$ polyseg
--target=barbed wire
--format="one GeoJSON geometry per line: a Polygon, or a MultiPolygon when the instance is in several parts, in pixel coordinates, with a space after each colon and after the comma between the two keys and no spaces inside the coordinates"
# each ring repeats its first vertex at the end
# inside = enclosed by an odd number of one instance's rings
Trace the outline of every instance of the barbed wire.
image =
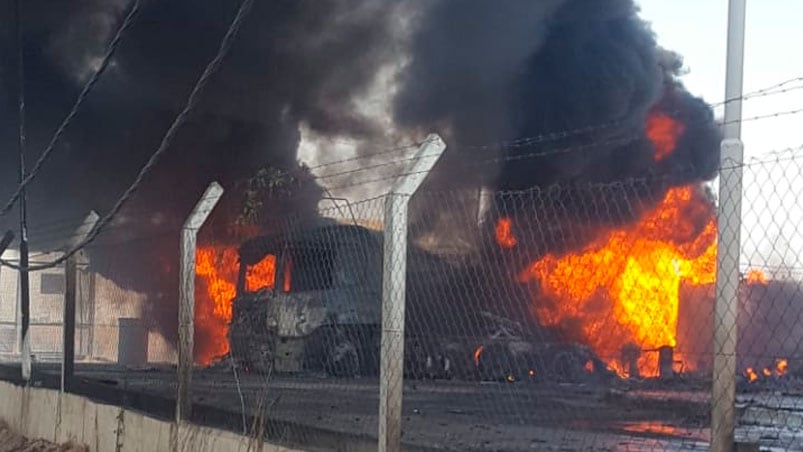
{"type": "MultiPolygon", "coordinates": [[[[593,130],[601,130],[607,127],[611,127],[617,123],[612,122],[604,125],[581,128],[520,139],[489,144],[461,146],[460,149],[505,149],[531,147],[538,144],[569,137],[575,134],[587,133],[593,130]]],[[[485,163],[515,160],[521,160],[555,155],[614,143],[622,139],[616,139],[611,142],[594,143],[543,151],[484,160],[485,163]]],[[[419,157],[412,156],[360,167],[340,172],[313,176],[315,180],[325,180],[396,165],[415,160],[419,157]]],[[[726,125],[741,122],[749,122],[803,113],[803,108],[749,117],[738,120],[716,122],[720,125],[726,125]]],[[[623,145],[644,137],[640,134],[636,134],[633,138],[623,140],[623,145]]],[[[350,188],[360,183],[344,186],[328,187],[331,189],[350,188]]],[[[707,121],[699,121],[703,123],[707,121]]]]}
{"type": "MultiPolygon", "coordinates": [[[[586,126],[554,132],[512,140],[478,145],[464,145],[459,147],[463,149],[502,149],[516,147],[532,146],[536,144],[557,141],[567,138],[610,128],[621,125],[619,120],[591,126],[586,126]]],[[[370,153],[325,163],[308,168],[313,170],[344,163],[367,159],[396,152],[400,150],[412,151],[427,143],[428,139],[419,142],[384,150],[374,153],[370,153]]],[[[316,176],[315,180],[331,178],[367,170],[374,169],[414,160],[416,156],[385,162],[335,173],[316,176]]]]}
{"type": "Polygon", "coordinates": [[[396,152],[404,152],[414,150],[426,141],[425,139],[423,142],[415,143],[408,143],[410,144],[396,146],[372,153],[368,153],[333,161],[323,163],[309,167],[309,170],[314,170],[327,167],[350,162],[373,158],[383,155],[385,155],[396,152]]]}
{"type": "Polygon", "coordinates": [[[766,114],[759,115],[751,117],[735,120],[719,122],[720,125],[727,125],[736,123],[740,123],[749,122],[766,119],[770,119],[785,116],[793,115],[803,113],[803,108],[799,108],[797,109],[789,110],[766,114]]]}
{"type": "MultiPolygon", "coordinates": [[[[574,136],[605,130],[621,125],[622,120],[615,120],[599,124],[585,126],[554,132],[550,132],[535,136],[488,144],[472,145],[461,146],[462,149],[490,149],[495,148],[500,149],[522,146],[526,146],[553,141],[557,141],[574,136]]],[[[736,97],[720,102],[706,105],[713,108],[738,100],[746,100],[769,95],[785,93],[803,88],[803,85],[787,88],[783,87],[795,82],[803,82],[803,75],[736,97]]],[[[359,160],[367,159],[405,149],[411,150],[424,143],[413,143],[381,151],[329,162],[310,167],[311,171],[325,167],[359,160]]],[[[741,121],[750,121],[779,116],[800,113],[803,109],[742,119],[741,121]]],[[[321,176],[325,178],[334,177],[338,174],[321,176]]],[[[719,123],[724,125],[732,123],[737,121],[719,123]]],[[[387,162],[380,165],[385,166],[391,163],[387,162]]],[[[349,174],[354,171],[350,171],[344,174],[349,174]]]]}
{"type": "MultiPolygon", "coordinates": [[[[622,124],[622,120],[616,120],[594,125],[585,126],[523,138],[486,144],[470,145],[461,145],[460,150],[507,149],[529,147],[537,144],[563,140],[575,136],[588,134],[613,128],[622,124]]],[[[426,140],[418,143],[412,143],[389,148],[373,153],[366,153],[309,167],[310,172],[316,170],[336,165],[374,158],[400,151],[405,152],[412,151],[426,143],[426,140]]],[[[395,165],[414,160],[417,157],[406,157],[328,174],[314,175],[313,180],[319,180],[330,179],[395,165]]],[[[733,98],[728,101],[744,100],[771,94],[785,92],[803,88],[803,86],[784,89],[780,91],[772,91],[797,81],[803,81],[803,77],[798,77],[748,93],[738,98],[733,98]]],[[[736,121],[718,122],[721,126],[738,122],[747,122],[801,113],[803,109],[797,109],[788,111],[745,118],[736,121]]],[[[725,103],[707,104],[712,108],[725,103]]],[[[288,172],[291,174],[303,170],[299,169],[288,172]]],[[[542,155],[552,155],[548,151],[542,155]]],[[[529,154],[532,158],[538,154],[529,154]]],[[[699,123],[708,122],[704,120],[699,123]]]]}
{"type": "MultiPolygon", "coordinates": [[[[551,156],[604,146],[613,145],[623,145],[644,138],[640,133],[628,136],[620,137],[600,142],[594,142],[578,145],[564,147],[523,154],[491,158],[476,162],[472,162],[470,166],[477,166],[505,162],[523,160],[551,156]]],[[[347,185],[328,187],[332,190],[341,189],[393,179],[406,175],[413,175],[419,173],[413,172],[376,178],[347,185]]],[[[416,160],[420,158],[429,158],[437,156],[433,154],[413,157],[397,161],[385,163],[377,166],[387,166],[405,161],[416,160]]],[[[351,171],[330,175],[331,177],[358,172],[359,168],[351,171]]]]}
{"type": "MultiPolygon", "coordinates": [[[[176,132],[183,124],[197,101],[197,96],[219,64],[231,43],[232,36],[230,27],[221,45],[221,51],[205,70],[191,94],[185,107],[166,134],[160,146],[142,169],[133,183],[124,193],[108,214],[101,219],[87,238],[75,247],[79,249],[93,240],[100,233],[138,188],[145,176],[152,168],[160,156],[169,146],[176,132]]],[[[513,140],[481,145],[473,145],[461,146],[462,149],[499,149],[532,146],[618,126],[622,121],[612,121],[607,123],[591,126],[587,126],[513,140]]],[[[613,144],[625,144],[644,137],[640,134],[630,137],[622,137],[602,142],[596,142],[524,154],[487,159],[481,162],[474,162],[473,165],[515,161],[554,155],[613,144]]],[[[321,164],[308,169],[315,169],[360,160],[400,151],[413,150],[426,143],[426,139],[420,143],[404,145],[386,149],[375,153],[364,154],[321,164]]],[[[371,170],[429,157],[425,155],[392,160],[336,173],[314,176],[315,180],[329,179],[371,170]]],[[[333,190],[342,189],[384,181],[419,173],[409,172],[360,181],[352,184],[328,187],[333,190]]],[[[110,58],[123,32],[136,14],[138,0],[135,4],[115,37],[106,56],[110,58]]],[[[757,120],[801,113],[803,109],[797,109],[719,123],[724,124],[757,120]]],[[[803,80],[803,77],[783,82],[742,96],[748,98],[763,95],[798,80],[803,80]]],[[[231,25],[237,24],[237,30],[243,17],[241,8],[231,25]]],[[[39,163],[29,176],[29,182],[41,166],[39,163]]],[[[245,0],[241,6],[249,8],[253,0],[245,0]]],[[[75,253],[76,249],[67,252],[60,262],[75,253]]],[[[102,71],[100,69],[92,79],[96,79],[102,71]]],[[[53,152],[50,145],[46,152],[53,152]]],[[[39,268],[32,267],[29,271],[34,271],[39,268]]],[[[93,83],[88,84],[90,90],[93,83]]],[[[58,138],[54,137],[54,145],[58,138]]],[[[70,124],[66,119],[64,124],[70,124]]]]}
{"type": "Polygon", "coordinates": [[[746,165],[768,163],[772,163],[778,161],[784,161],[782,159],[786,159],[790,157],[803,157],[803,155],[796,154],[797,152],[803,151],[803,144],[799,145],[793,146],[767,151],[759,155],[751,156],[745,163],[746,165]]]}
{"type": "Polygon", "coordinates": [[[32,169],[20,182],[14,193],[0,211],[0,216],[6,215],[13,207],[20,197],[25,188],[38,174],[63,135],[78,113],[82,105],[109,65],[119,45],[124,34],[133,23],[138,13],[141,0],[134,0],[133,4],[114,36],[100,64],[85,84],[72,107],[54,133],[50,141],[34,165],[32,169]]]}
{"type": "Polygon", "coordinates": [[[139,172],[136,178],[120,197],[110,211],[102,217],[98,221],[85,238],[65,252],[63,256],[45,264],[33,265],[26,268],[1,260],[0,264],[11,268],[31,272],[52,268],[64,262],[93,241],[116,216],[133,194],[138,189],[145,177],[152,169],[160,158],[171,145],[180,128],[182,127],[197,104],[201,93],[211,78],[219,69],[223,60],[228,53],[243,22],[252,8],[254,0],[243,0],[237,12],[221,42],[218,50],[213,59],[209,62],[193,88],[184,107],[165,134],[159,146],[139,172]]]}
{"type": "MultiPolygon", "coordinates": [[[[535,144],[556,141],[571,137],[609,129],[621,125],[622,120],[615,120],[599,124],[585,126],[554,132],[550,132],[535,136],[487,144],[461,146],[461,149],[500,149],[529,146],[535,144]]],[[[706,105],[712,108],[738,100],[746,100],[769,95],[785,93],[799,89],[803,89],[803,85],[787,88],[783,87],[795,82],[803,82],[803,76],[788,80],[720,102],[706,105]]],[[[329,162],[311,167],[312,170],[349,162],[372,158],[404,149],[411,150],[423,143],[413,143],[381,151],[329,162]]],[[[741,119],[742,122],[751,121],[803,112],[803,109],[741,119]]],[[[338,176],[339,174],[322,175],[321,178],[329,178],[338,176]]],[[[380,163],[380,167],[391,165],[391,162],[380,163]]],[[[718,122],[723,125],[739,121],[718,122]]],[[[342,174],[350,174],[358,170],[351,170],[342,174]]],[[[411,159],[403,159],[407,161],[411,159]]]]}
{"type": "Polygon", "coordinates": [[[746,93],[740,96],[730,98],[720,102],[709,104],[708,105],[713,108],[726,105],[726,104],[740,100],[745,100],[777,94],[781,94],[800,89],[803,89],[803,85],[801,85],[789,88],[784,88],[788,85],[798,82],[803,82],[803,76],[798,76],[766,87],[758,90],[746,93]]]}
{"type": "MultiPolygon", "coordinates": [[[[631,136],[619,138],[602,142],[595,142],[582,145],[560,148],[547,151],[488,159],[480,162],[473,162],[472,166],[480,165],[490,163],[497,163],[521,160],[565,153],[601,146],[616,144],[626,144],[640,138],[631,136]]],[[[736,165],[721,166],[718,170],[727,169],[732,169],[754,165],[791,160],[798,158],[803,158],[803,155],[794,153],[803,150],[803,145],[775,150],[767,151],[764,155],[752,157],[748,160],[736,165]],[[791,153],[790,155],[783,157],[779,155],[783,153],[791,153]],[[766,158],[766,156],[778,155],[773,158],[766,158]]],[[[350,188],[357,186],[391,180],[401,177],[419,174],[429,171],[418,171],[416,172],[404,172],[387,176],[379,177],[350,184],[333,187],[329,187],[330,190],[334,190],[350,188]]],[[[428,158],[435,157],[434,153],[433,155],[424,155],[417,158],[428,158]]]]}

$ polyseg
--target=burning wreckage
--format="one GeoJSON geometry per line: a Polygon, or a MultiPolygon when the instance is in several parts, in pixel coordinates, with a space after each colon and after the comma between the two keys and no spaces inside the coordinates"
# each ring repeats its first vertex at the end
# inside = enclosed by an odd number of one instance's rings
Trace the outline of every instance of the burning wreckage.
{"type": "MultiPolygon", "coordinates": [[[[703,375],[711,371],[711,335],[715,249],[713,210],[696,210],[705,221],[697,229],[689,226],[693,204],[708,201],[697,186],[672,189],[634,224],[610,229],[578,250],[560,255],[546,254],[512,276],[492,269],[523,267],[510,253],[518,247],[527,247],[527,238],[515,236],[515,222],[501,216],[492,227],[494,257],[456,261],[413,244],[409,250],[405,371],[410,378],[446,378],[501,381],[602,382],[614,377],[639,378],[703,375]],[[663,234],[691,231],[693,240],[666,240],[663,234]],[[600,309],[600,298],[610,303],[600,309]]],[[[230,291],[214,285],[230,315],[220,341],[227,346],[225,350],[243,370],[259,373],[322,373],[342,377],[376,375],[379,367],[383,240],[381,232],[364,226],[332,223],[307,229],[249,239],[234,253],[218,253],[237,273],[230,291]]],[[[796,372],[785,357],[793,356],[803,333],[784,313],[803,308],[797,301],[799,283],[772,280],[753,269],[742,279],[738,365],[745,383],[776,381],[796,372]],[[790,333],[781,344],[771,334],[782,327],[790,333]]],[[[199,269],[208,258],[209,248],[200,249],[199,269]]]]}
{"type": "MultiPolygon", "coordinates": [[[[477,234],[481,238],[467,264],[454,264],[449,258],[422,246],[409,248],[405,372],[414,377],[575,380],[593,377],[654,377],[711,370],[711,289],[716,267],[716,205],[703,185],[718,173],[720,135],[711,107],[685,90],[678,78],[683,61],[658,45],[632,2],[569,0],[542,7],[526,2],[511,4],[504,15],[480,1],[470,8],[458,1],[442,1],[429,9],[412,42],[412,59],[394,103],[394,120],[401,129],[416,131],[443,124],[450,147],[429,179],[435,188],[488,188],[496,194],[477,234]],[[491,65],[480,53],[453,54],[465,43],[466,29],[502,59],[491,65]],[[555,131],[563,131],[553,143],[520,141],[533,146],[476,147],[469,144],[496,143],[514,137],[551,137],[555,131]],[[498,26],[478,27],[497,15],[510,33],[498,33],[498,26]],[[521,193],[525,199],[513,199],[502,193],[521,193]],[[536,39],[531,32],[543,29],[543,37],[536,39]],[[472,72],[489,77],[465,78],[472,72]]],[[[210,242],[198,250],[197,274],[207,285],[208,299],[198,301],[196,359],[202,366],[230,354],[241,366],[260,372],[327,372],[334,375],[375,374],[378,366],[383,241],[380,233],[357,225],[327,224],[310,229],[251,239],[238,249],[210,242]]],[[[429,206],[429,215],[452,215],[441,205],[429,206]]],[[[748,362],[743,368],[775,365],[748,362]]]]}
{"type": "MultiPolygon", "coordinates": [[[[257,372],[323,372],[336,376],[376,375],[379,368],[382,278],[382,233],[361,226],[332,224],[292,234],[254,238],[243,244],[239,251],[240,265],[228,334],[231,355],[242,367],[257,372]],[[263,286],[251,282],[266,269],[274,276],[268,279],[262,278],[263,286]]],[[[588,348],[579,345],[548,343],[527,333],[529,327],[485,310],[477,303],[464,304],[466,297],[452,301],[455,278],[467,280],[477,275],[466,269],[459,270],[446,259],[414,246],[409,257],[405,373],[414,378],[445,378],[509,380],[548,378],[559,380],[577,380],[607,373],[605,364],[588,348]],[[433,274],[455,276],[448,278],[432,278],[433,274]]]]}
{"type": "MultiPolygon", "coordinates": [[[[677,374],[707,374],[711,368],[712,290],[716,264],[716,219],[714,202],[702,184],[695,180],[678,183],[594,184],[556,190],[539,189],[521,194],[527,202],[503,194],[494,199],[495,208],[477,230],[482,244],[461,264],[419,245],[411,245],[408,254],[405,372],[411,377],[504,380],[590,381],[612,377],[635,378],[671,377],[677,374]],[[581,220],[590,216],[579,207],[605,204],[618,215],[593,224],[581,220]],[[526,231],[538,228],[537,239],[526,231]]],[[[257,372],[323,372],[337,376],[372,375],[378,373],[381,315],[382,233],[362,226],[333,223],[249,240],[237,252],[223,251],[229,267],[236,267],[236,284],[217,294],[227,321],[220,342],[241,367],[257,372]]],[[[655,161],[670,158],[682,141],[685,126],[678,120],[656,112],[648,118],[647,137],[653,142],[655,161]]],[[[753,379],[751,356],[777,354],[778,363],[761,364],[761,369],[777,367],[775,374],[787,374],[789,350],[745,350],[740,353],[747,378],[753,379]]],[[[745,293],[758,293],[766,280],[749,273],[744,281],[745,293]]],[[[744,337],[757,329],[742,318],[744,337]]]]}

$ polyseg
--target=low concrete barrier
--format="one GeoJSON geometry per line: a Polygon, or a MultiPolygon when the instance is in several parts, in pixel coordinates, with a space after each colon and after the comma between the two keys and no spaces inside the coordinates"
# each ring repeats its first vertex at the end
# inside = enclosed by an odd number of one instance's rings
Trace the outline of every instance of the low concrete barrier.
{"type": "Polygon", "coordinates": [[[19,386],[0,380],[0,419],[4,420],[13,428],[28,437],[45,439],[61,443],[71,441],[88,446],[92,452],[150,452],[154,451],[177,452],[210,452],[221,451],[244,452],[292,452],[295,450],[269,444],[259,445],[254,439],[221,430],[184,423],[177,427],[175,423],[158,420],[120,407],[96,403],[84,397],[71,394],[63,394],[51,389],[19,386]],[[177,447],[171,447],[171,435],[177,435],[177,447]]]}

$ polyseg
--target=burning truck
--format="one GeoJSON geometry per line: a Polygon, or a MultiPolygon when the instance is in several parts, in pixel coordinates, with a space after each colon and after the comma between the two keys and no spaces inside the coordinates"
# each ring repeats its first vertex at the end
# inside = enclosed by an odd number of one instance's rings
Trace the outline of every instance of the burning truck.
{"type": "MultiPolygon", "coordinates": [[[[716,261],[716,213],[712,197],[697,177],[686,180],[662,176],[609,184],[579,183],[553,190],[538,188],[497,196],[479,231],[481,238],[467,265],[455,265],[443,256],[411,244],[408,254],[405,373],[415,376],[445,376],[520,379],[575,380],[589,376],[653,377],[697,370],[693,357],[683,355],[683,340],[678,331],[681,286],[705,286],[714,282],[716,261]]],[[[236,283],[216,292],[215,308],[224,320],[217,343],[244,367],[260,372],[324,371],[335,376],[377,373],[381,316],[382,234],[360,226],[334,223],[277,235],[254,238],[224,257],[236,283]]],[[[689,134],[686,124],[657,110],[647,115],[646,134],[657,166],[677,156],[689,134]]]]}
{"type": "MultiPolygon", "coordinates": [[[[460,266],[427,248],[411,246],[408,252],[405,372],[412,375],[463,375],[486,378],[542,378],[552,371],[562,378],[613,373],[622,377],[655,377],[664,370],[688,372],[698,368],[693,357],[684,355],[684,338],[678,329],[681,287],[711,285],[716,271],[716,204],[703,184],[717,176],[721,135],[710,106],[688,92],[677,79],[683,64],[678,56],[659,47],[631,2],[619,2],[616,9],[597,1],[566,1],[546,13],[543,39],[509,61],[510,74],[485,78],[476,86],[464,75],[490,67],[496,75],[500,65],[471,64],[452,72],[439,67],[465,39],[462,29],[444,29],[442,19],[425,21],[418,43],[423,54],[413,59],[395,106],[398,124],[415,131],[443,124],[449,149],[428,179],[432,191],[486,188],[495,195],[467,265],[460,266]],[[455,45],[432,46],[431,31],[438,39],[455,45]],[[508,137],[530,137],[507,142],[508,137]]],[[[378,360],[382,273],[382,235],[356,225],[326,224],[306,230],[252,239],[237,249],[208,250],[226,265],[209,265],[205,253],[199,253],[200,271],[214,294],[214,305],[195,319],[214,350],[204,350],[201,365],[227,354],[254,371],[323,371],[337,375],[375,374],[378,360]]],[[[422,210],[429,216],[458,216],[462,205],[433,198],[422,210]]],[[[430,17],[454,17],[454,10],[471,11],[481,18],[483,9],[453,8],[458,2],[447,2],[430,17]]],[[[516,48],[496,39],[508,35],[488,28],[500,50],[516,48]]],[[[522,21],[529,40],[538,25],[522,21]]],[[[457,226],[441,234],[456,235],[457,226]]]]}
{"type": "MultiPolygon", "coordinates": [[[[379,369],[382,281],[382,232],[355,225],[328,224],[299,232],[252,238],[239,248],[239,269],[228,334],[231,355],[240,367],[261,373],[323,372],[335,376],[377,375],[379,369]],[[274,277],[266,279],[253,276],[265,272],[266,267],[274,277]],[[253,284],[258,278],[263,284],[253,284]]],[[[481,300],[485,295],[476,291],[461,290],[465,295],[455,295],[454,286],[483,285],[485,294],[498,282],[484,278],[477,283],[477,268],[456,266],[444,258],[413,245],[409,251],[405,373],[412,378],[444,378],[510,380],[544,378],[574,380],[607,374],[605,365],[589,348],[573,344],[550,342],[536,322],[514,321],[485,309],[498,301],[481,300]]]]}

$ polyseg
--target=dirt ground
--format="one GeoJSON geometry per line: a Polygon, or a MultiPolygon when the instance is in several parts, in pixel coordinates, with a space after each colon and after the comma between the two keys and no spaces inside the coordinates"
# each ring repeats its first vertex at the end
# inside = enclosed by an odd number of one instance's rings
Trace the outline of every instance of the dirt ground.
{"type": "Polygon", "coordinates": [[[70,443],[60,445],[44,440],[32,440],[28,439],[14,431],[4,422],[0,420],[0,452],[87,452],[90,450],[85,446],[77,445],[70,443]]]}

